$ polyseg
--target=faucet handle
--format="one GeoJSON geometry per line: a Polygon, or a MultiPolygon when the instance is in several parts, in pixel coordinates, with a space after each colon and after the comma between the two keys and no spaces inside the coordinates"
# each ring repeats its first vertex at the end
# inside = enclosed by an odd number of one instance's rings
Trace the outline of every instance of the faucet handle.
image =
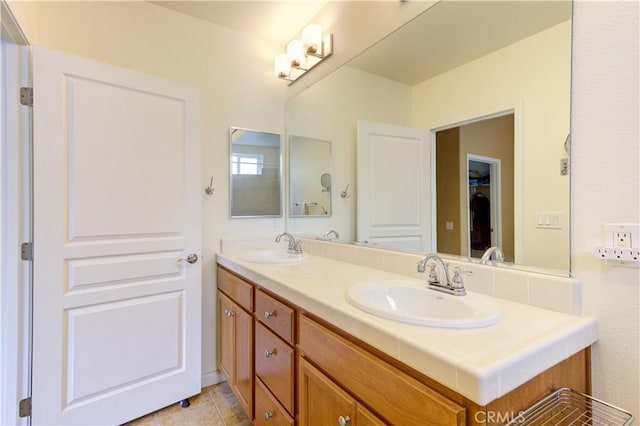
{"type": "Polygon", "coordinates": [[[441,281],[440,280],[438,273],[436,269],[436,265],[435,263],[430,265],[430,269],[428,279],[428,283],[433,284],[437,284],[441,281]]]}
{"type": "Polygon", "coordinates": [[[293,251],[297,254],[302,254],[303,250],[302,249],[302,245],[301,241],[297,240],[296,239],[293,243],[293,248],[292,246],[293,251]]]}
{"type": "Polygon", "coordinates": [[[458,267],[453,267],[453,276],[451,280],[451,288],[456,291],[457,295],[465,295],[466,293],[463,280],[462,273],[471,274],[474,272],[470,271],[463,271],[458,267]]]}

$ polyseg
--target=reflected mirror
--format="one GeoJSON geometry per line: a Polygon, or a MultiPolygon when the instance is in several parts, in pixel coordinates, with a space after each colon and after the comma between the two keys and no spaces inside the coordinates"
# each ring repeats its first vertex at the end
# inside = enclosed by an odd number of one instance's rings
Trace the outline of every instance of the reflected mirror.
{"type": "Polygon", "coordinates": [[[278,134],[231,127],[230,134],[230,214],[231,218],[246,217],[277,217],[282,216],[281,151],[281,136],[278,134]]]}
{"type": "Polygon", "coordinates": [[[290,183],[289,212],[289,217],[312,217],[323,216],[328,217],[332,215],[331,168],[331,145],[329,141],[300,136],[292,135],[289,138],[289,179],[290,183]]]}
{"type": "MultiPolygon", "coordinates": [[[[468,257],[475,255],[498,233],[512,263],[566,276],[569,270],[569,177],[563,165],[569,161],[563,144],[569,133],[571,33],[571,1],[440,1],[345,65],[288,101],[285,124],[289,134],[306,134],[333,141],[333,187],[352,186],[354,197],[336,202],[331,223],[315,227],[290,221],[291,231],[309,235],[321,235],[327,227],[336,228],[345,239],[364,240],[385,248],[384,241],[361,237],[357,232],[363,209],[357,208],[364,183],[358,173],[358,121],[365,121],[421,129],[426,132],[426,147],[419,152],[426,169],[420,191],[421,211],[414,215],[399,215],[421,218],[420,252],[434,251],[468,257]],[[481,188],[486,170],[476,170],[478,159],[495,165],[498,154],[480,151],[479,137],[493,139],[484,132],[482,123],[501,116],[510,121],[512,142],[508,150],[513,167],[501,160],[500,201],[489,201],[495,211],[482,211],[488,227],[478,233],[478,212],[472,209],[480,206],[478,191],[490,196],[493,189],[481,188]],[[455,132],[464,134],[464,140],[448,147],[448,161],[440,142],[455,132]],[[480,132],[481,136],[466,136],[472,130],[480,132]]],[[[394,163],[380,161],[375,167],[406,172],[406,163],[394,155],[394,163]]],[[[370,228],[392,233],[397,224],[386,213],[382,222],[370,228]]],[[[401,202],[394,209],[404,209],[401,202]]]]}

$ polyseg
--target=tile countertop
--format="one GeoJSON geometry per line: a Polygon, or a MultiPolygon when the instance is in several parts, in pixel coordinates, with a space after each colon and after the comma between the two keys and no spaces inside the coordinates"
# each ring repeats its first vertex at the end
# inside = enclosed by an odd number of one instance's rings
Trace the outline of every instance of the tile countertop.
{"type": "Polygon", "coordinates": [[[291,264],[248,263],[235,254],[217,254],[217,262],[298,306],[362,340],[479,404],[485,405],[509,392],[554,365],[594,343],[597,339],[597,322],[592,318],[573,316],[497,298],[490,298],[501,310],[503,317],[500,322],[490,327],[471,329],[449,329],[407,324],[381,318],[362,311],[349,304],[344,296],[348,288],[357,283],[370,280],[399,280],[415,282],[416,286],[424,286],[424,281],[375,269],[312,255],[302,262],[291,264]]]}

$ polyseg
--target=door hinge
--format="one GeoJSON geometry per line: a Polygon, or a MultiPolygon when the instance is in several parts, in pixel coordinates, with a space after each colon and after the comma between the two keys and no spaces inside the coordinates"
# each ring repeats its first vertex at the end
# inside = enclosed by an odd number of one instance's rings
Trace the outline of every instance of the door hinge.
{"type": "Polygon", "coordinates": [[[31,87],[21,87],[20,90],[20,101],[21,105],[31,107],[33,107],[33,88],[31,87]]]}
{"type": "Polygon", "coordinates": [[[19,417],[22,418],[31,416],[32,412],[32,399],[33,398],[30,397],[23,399],[19,402],[19,417]]]}
{"type": "Polygon", "coordinates": [[[26,242],[21,244],[21,260],[26,261],[33,261],[34,253],[34,249],[33,242],[26,242]]]}

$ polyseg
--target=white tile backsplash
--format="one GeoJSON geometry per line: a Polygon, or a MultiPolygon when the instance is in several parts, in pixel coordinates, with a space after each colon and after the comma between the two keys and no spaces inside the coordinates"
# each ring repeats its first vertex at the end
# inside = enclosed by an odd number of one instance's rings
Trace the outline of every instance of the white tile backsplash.
{"type": "Polygon", "coordinates": [[[511,271],[502,270],[494,272],[494,296],[521,303],[529,304],[529,276],[530,274],[518,271],[511,271]]]}
{"type": "MultiPolygon", "coordinates": [[[[447,260],[452,268],[457,265],[463,272],[463,279],[467,290],[564,313],[575,315],[581,315],[581,285],[579,280],[540,273],[508,269],[509,268],[483,265],[454,260],[447,260]]],[[[302,239],[304,248],[308,253],[408,276],[413,278],[426,279],[426,275],[416,272],[417,264],[421,257],[420,255],[385,250],[341,243],[335,243],[306,239],[302,239]]]]}

